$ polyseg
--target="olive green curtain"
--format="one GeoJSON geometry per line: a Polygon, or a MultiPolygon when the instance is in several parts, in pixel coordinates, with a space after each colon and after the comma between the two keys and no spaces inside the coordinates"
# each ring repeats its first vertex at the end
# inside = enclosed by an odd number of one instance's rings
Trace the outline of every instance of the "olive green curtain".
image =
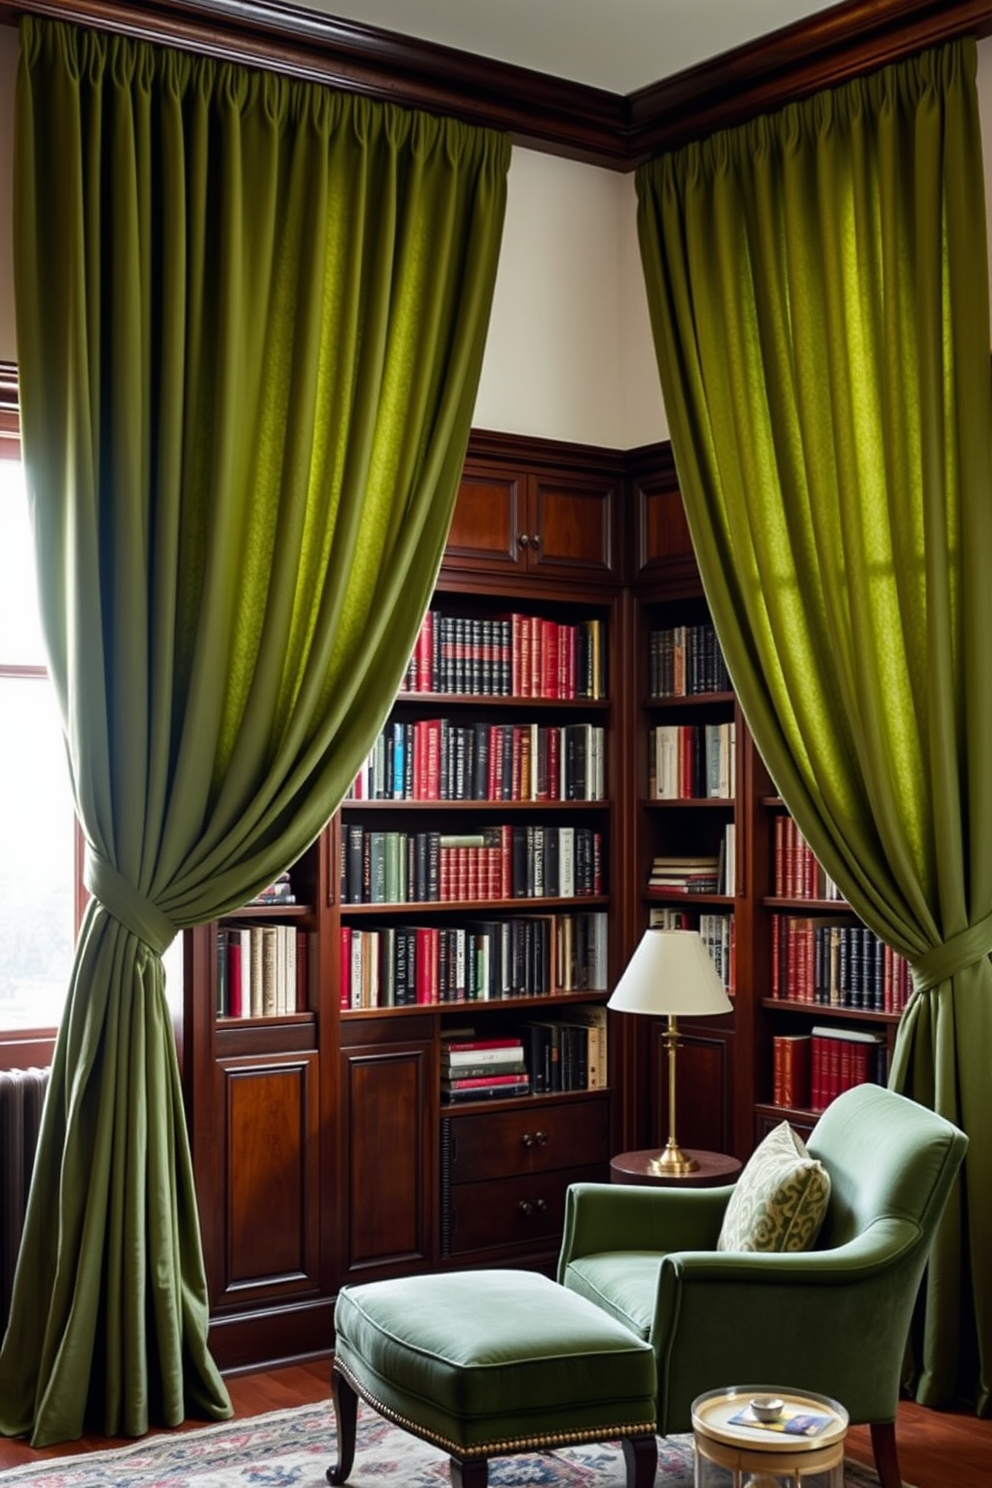
{"type": "Polygon", "coordinates": [[[638,226],[653,329],[675,460],[703,582],[746,718],[777,787],[817,855],[867,924],[913,962],[915,991],[898,1033],[891,1083],[960,1124],[971,1138],[966,1165],[929,1266],[925,1318],[916,1353],[918,1399],[944,1405],[961,1393],[989,1411],[992,1361],[992,845],[992,483],[986,220],[973,43],[964,41],[909,60],[650,162],[638,171],[638,226]]]}
{"type": "Polygon", "coordinates": [[[23,441],[52,674],[60,700],[91,890],[55,1057],[0,1372],[0,1429],[46,1444],[95,1429],[133,1435],[195,1415],[228,1416],[230,1401],[207,1347],[207,1297],[177,1059],[160,955],[177,931],[241,904],[296,858],[331,816],[389,709],[437,575],[470,427],[502,231],[510,144],[501,136],[272,75],[27,18],[22,24],[15,141],[15,272],[23,441]]]}

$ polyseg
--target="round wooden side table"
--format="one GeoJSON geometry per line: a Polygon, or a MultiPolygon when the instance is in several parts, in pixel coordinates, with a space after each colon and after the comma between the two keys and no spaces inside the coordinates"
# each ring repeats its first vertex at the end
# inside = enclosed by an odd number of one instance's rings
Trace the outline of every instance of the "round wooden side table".
{"type": "Polygon", "coordinates": [[[699,1164],[694,1170],[683,1175],[670,1175],[653,1171],[650,1164],[659,1149],[646,1149],[619,1154],[611,1159],[611,1183],[680,1187],[710,1187],[733,1183],[739,1175],[742,1166],[741,1161],[730,1155],[699,1150],[687,1149],[685,1153],[699,1164]]]}
{"type": "Polygon", "coordinates": [[[762,1488],[843,1488],[844,1443],[848,1425],[848,1413],[836,1400],[811,1392],[796,1392],[764,1386],[747,1386],[712,1391],[698,1397],[692,1404],[696,1488],[740,1488],[760,1484],[762,1488]],[[781,1402],[782,1412],[775,1424],[756,1421],[749,1401],[774,1396],[781,1402]]]}

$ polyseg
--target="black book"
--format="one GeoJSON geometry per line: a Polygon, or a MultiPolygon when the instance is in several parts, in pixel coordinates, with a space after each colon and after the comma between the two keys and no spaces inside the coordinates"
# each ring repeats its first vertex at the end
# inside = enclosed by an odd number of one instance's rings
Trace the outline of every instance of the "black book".
{"type": "Polygon", "coordinates": [[[535,1021],[523,1023],[520,1031],[524,1046],[525,1060],[530,1077],[532,1091],[536,1094],[548,1093],[551,1089],[551,1033],[549,1024],[535,1021]]]}
{"type": "Polygon", "coordinates": [[[349,824],[347,830],[347,840],[344,893],[346,902],[356,904],[362,903],[364,844],[364,829],[359,825],[349,824]]]}
{"type": "Polygon", "coordinates": [[[528,872],[527,855],[527,828],[522,826],[513,826],[512,831],[511,862],[511,893],[514,898],[526,897],[528,872]]]}
{"type": "Polygon", "coordinates": [[[473,727],[474,747],[471,796],[475,800],[486,800],[488,796],[490,746],[491,727],[488,723],[478,722],[473,727]]]}

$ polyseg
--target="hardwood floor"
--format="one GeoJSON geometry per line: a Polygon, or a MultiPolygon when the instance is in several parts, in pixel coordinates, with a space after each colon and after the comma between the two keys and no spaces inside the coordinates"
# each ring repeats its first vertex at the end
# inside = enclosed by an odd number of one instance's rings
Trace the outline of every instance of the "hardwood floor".
{"type": "MultiPolygon", "coordinates": [[[[981,1421],[964,1412],[934,1412],[910,1402],[901,1403],[897,1431],[901,1469],[905,1482],[916,1488],[989,1488],[992,1483],[992,1420],[981,1421]]],[[[328,1361],[317,1362],[228,1378],[227,1383],[238,1418],[330,1398],[328,1361]]],[[[121,1443],[90,1435],[80,1441],[36,1452],[23,1442],[0,1438],[0,1472],[23,1462],[101,1449],[121,1443]]],[[[848,1437],[848,1455],[870,1465],[872,1461],[867,1427],[852,1428],[848,1437]]],[[[200,1423],[192,1422],[180,1429],[195,1429],[200,1423]]]]}

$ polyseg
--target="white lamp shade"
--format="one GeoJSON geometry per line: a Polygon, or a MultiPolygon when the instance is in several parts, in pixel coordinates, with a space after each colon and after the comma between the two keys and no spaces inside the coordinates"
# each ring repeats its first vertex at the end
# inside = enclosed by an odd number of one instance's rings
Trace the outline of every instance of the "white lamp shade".
{"type": "Polygon", "coordinates": [[[647,929],[608,1002],[610,1009],[656,1015],[712,1015],[731,1012],[733,1005],[726,993],[714,963],[698,931],[647,929]]]}

